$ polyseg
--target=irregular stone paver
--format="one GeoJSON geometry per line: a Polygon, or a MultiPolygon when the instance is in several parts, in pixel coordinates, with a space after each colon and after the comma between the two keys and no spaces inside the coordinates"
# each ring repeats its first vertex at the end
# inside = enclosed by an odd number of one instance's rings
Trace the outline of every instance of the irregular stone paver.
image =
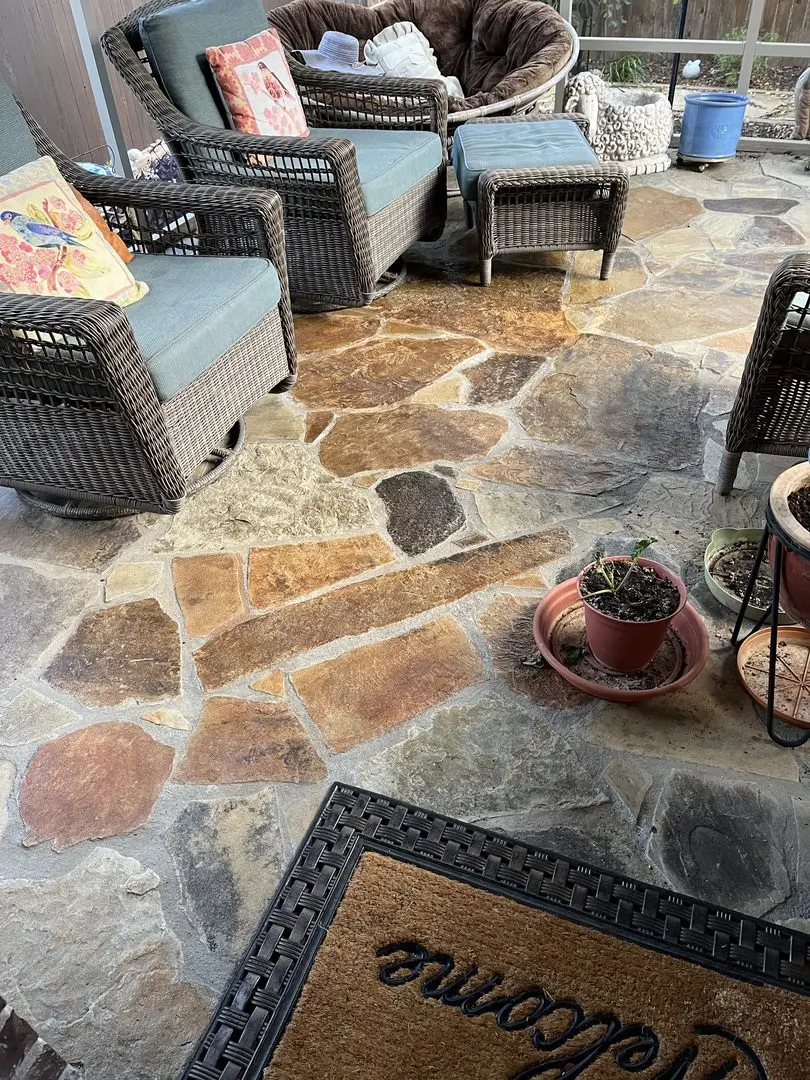
{"type": "MultiPolygon", "coordinates": [[[[739,214],[719,214],[705,213],[694,223],[701,233],[709,238],[716,252],[734,251],[738,249],[741,237],[751,224],[753,219],[749,215],[739,214]]],[[[686,258],[683,263],[688,266],[692,261],[686,258]]]]}
{"type": "Polygon", "coordinates": [[[339,476],[348,476],[373,469],[391,469],[437,460],[461,460],[486,454],[493,448],[509,427],[506,418],[472,410],[452,411],[430,406],[404,405],[387,412],[349,414],[341,416],[320,443],[320,459],[325,468],[339,476]]]}
{"type": "Polygon", "coordinates": [[[762,171],[765,175],[786,181],[810,193],[810,175],[806,169],[806,158],[801,158],[788,155],[775,154],[771,155],[763,155],[759,160],[762,171]]]}
{"type": "Polygon", "coordinates": [[[278,808],[274,797],[263,792],[246,798],[223,799],[213,802],[191,802],[164,835],[164,841],[173,859],[180,880],[183,902],[190,919],[210,950],[235,957],[241,953],[271,898],[283,866],[282,845],[278,824],[278,808]]]}
{"type": "Polygon", "coordinates": [[[309,448],[295,442],[259,443],[245,447],[231,471],[219,481],[201,490],[173,520],[167,535],[157,546],[164,550],[185,551],[228,550],[245,543],[266,543],[291,536],[313,537],[374,527],[366,496],[341,484],[317,465],[309,448]]]}
{"type": "Polygon", "coordinates": [[[318,590],[392,561],[394,554],[389,544],[376,534],[349,538],[251,549],[249,563],[249,591],[251,604],[258,608],[267,608],[318,590]]]}
{"type": "Polygon", "coordinates": [[[465,388],[465,383],[460,375],[454,375],[431,384],[419,390],[411,396],[410,401],[425,404],[453,404],[461,402],[465,388]]]}
{"type": "Polygon", "coordinates": [[[179,941],[165,923],[159,892],[153,887],[145,892],[132,891],[131,886],[144,875],[141,863],[103,847],[93,850],[74,870],[53,879],[0,881],[0,966],[8,979],[24,988],[27,1015],[42,1036],[69,1061],[82,1062],[87,1078],[130,1080],[179,1075],[184,1059],[206,1024],[212,1003],[210,992],[182,978],[183,959],[179,941]]]}
{"type": "Polygon", "coordinates": [[[576,334],[561,309],[560,302],[564,274],[557,270],[502,266],[494,273],[492,287],[471,293],[470,283],[448,280],[443,277],[422,277],[413,279],[375,303],[373,307],[387,316],[402,317],[440,329],[473,336],[505,351],[532,352],[543,355],[552,354],[574,339],[576,334]]]}
{"type": "Polygon", "coordinates": [[[490,647],[494,671],[514,690],[530,697],[539,705],[556,709],[588,706],[593,700],[568,683],[550,666],[543,663],[534,640],[532,623],[537,600],[527,601],[523,596],[503,595],[476,615],[476,621],[490,647]]]}
{"type": "Polygon", "coordinates": [[[16,770],[12,762],[0,760],[0,840],[2,840],[8,824],[9,816],[8,804],[13,792],[16,770]]]}
{"type": "Polygon", "coordinates": [[[48,737],[68,725],[80,722],[79,714],[29,689],[24,691],[3,708],[0,717],[0,745],[13,746],[36,742],[48,737]]]}
{"type": "Polygon", "coordinates": [[[325,770],[302,727],[286,705],[225,697],[214,697],[206,702],[199,722],[187,745],[186,756],[175,766],[175,779],[189,783],[238,783],[256,781],[313,781],[325,777],[325,770]]]}
{"type": "Polygon", "coordinates": [[[692,259],[683,261],[672,268],[658,275],[655,279],[655,284],[668,288],[717,293],[720,289],[736,284],[741,278],[740,269],[721,263],[705,255],[700,255],[692,259]]]}
{"type": "Polygon", "coordinates": [[[295,334],[297,347],[301,355],[326,351],[351,345],[374,335],[381,326],[381,319],[375,311],[368,308],[362,311],[341,311],[301,316],[295,318],[295,334]]]}
{"type": "Polygon", "coordinates": [[[696,199],[682,196],[659,187],[639,186],[631,189],[622,229],[624,235],[635,241],[685,225],[703,211],[701,205],[696,199]]]}
{"type": "Polygon", "coordinates": [[[167,708],[163,708],[146,713],[143,715],[142,719],[152,724],[177,730],[191,730],[192,726],[186,717],[179,710],[167,708]]]}
{"type": "Polygon", "coordinates": [[[341,752],[388,731],[484,677],[483,664],[462,629],[451,618],[445,618],[401,636],[359,648],[339,657],[293,673],[292,680],[308,711],[332,750],[341,752]]]}
{"type": "Polygon", "coordinates": [[[112,569],[105,582],[105,601],[109,603],[154,589],[159,583],[163,573],[163,564],[159,562],[149,561],[134,563],[119,563],[112,569]]]}
{"type": "Polygon", "coordinates": [[[572,304],[587,304],[595,301],[633,291],[644,286],[647,281],[647,274],[642,261],[638,254],[631,250],[621,249],[617,252],[613,270],[609,279],[601,280],[600,276],[602,257],[602,252],[598,251],[578,252],[575,257],[574,270],[570,283],[568,301],[572,304]]]}
{"type": "Polygon", "coordinates": [[[519,813],[588,807],[604,802],[605,798],[580,765],[572,749],[550,726],[529,716],[514,705],[490,696],[469,705],[443,709],[435,716],[427,732],[414,731],[407,740],[378,754],[358,770],[358,782],[368,788],[474,822],[519,813]],[[466,776],[475,782],[458,781],[466,776]]]}
{"type": "Polygon", "coordinates": [[[253,406],[246,416],[246,438],[249,442],[264,439],[299,439],[303,436],[305,427],[305,417],[303,413],[297,412],[289,406],[281,395],[269,395],[253,406]]]}
{"type": "Polygon", "coordinates": [[[751,225],[742,235],[740,239],[742,244],[758,247],[767,247],[776,245],[795,246],[803,246],[805,241],[802,235],[785,221],[776,217],[756,216],[751,225]]]}
{"type": "Polygon", "coordinates": [[[671,775],[662,792],[655,810],[649,851],[675,888],[688,894],[756,916],[762,916],[785,900],[791,892],[787,867],[790,832],[795,830],[795,819],[789,803],[782,804],[757,785],[719,777],[709,779],[679,770],[671,775]]]}
{"type": "Polygon", "coordinates": [[[22,504],[14,490],[3,488],[0,492],[0,553],[28,560],[35,560],[85,570],[101,571],[127,547],[139,538],[140,531],[132,518],[103,521],[83,521],[59,518],[22,504]]]}
{"type": "Polygon", "coordinates": [[[711,238],[694,226],[661,233],[647,238],[643,242],[646,249],[653,259],[658,260],[665,264],[693,258],[700,252],[712,252],[716,249],[711,238]]]}
{"type": "MultiPolygon", "coordinates": [[[[502,539],[531,532],[574,517],[588,517],[619,506],[630,497],[624,497],[620,489],[613,495],[590,497],[545,491],[541,492],[526,487],[505,492],[488,490],[476,491],[474,496],[477,512],[483,524],[493,538],[502,539]]],[[[467,486],[462,479],[457,486],[467,486]]]]}
{"type": "Polygon", "coordinates": [[[10,686],[18,676],[30,670],[43,652],[70,624],[80,612],[95,591],[89,582],[75,578],[64,578],[49,574],[42,574],[25,566],[0,565],[0,606],[7,616],[0,623],[0,690],[10,686]]]}
{"type": "Polygon", "coordinates": [[[332,421],[334,417],[334,413],[327,410],[325,411],[313,411],[307,415],[305,434],[305,441],[308,443],[314,442],[326,429],[332,421]]]}
{"type": "Polygon", "coordinates": [[[806,239],[810,239],[810,201],[806,198],[795,207],[788,212],[785,217],[790,224],[804,235],[806,239]]]}
{"type": "Polygon", "coordinates": [[[558,528],[509,542],[489,544],[430,563],[418,565],[338,588],[331,593],[275,610],[227,630],[200,647],[195,656],[199,676],[204,686],[212,690],[239,676],[271,667],[281,660],[332,641],[391,624],[451,602],[487,586],[561,557],[570,550],[571,540],[565,529],[558,528]]]}
{"type": "Polygon", "coordinates": [[[613,333],[653,345],[682,340],[686,337],[697,339],[712,334],[745,326],[757,319],[761,306],[761,298],[724,292],[721,303],[719,297],[708,303],[705,293],[682,289],[666,290],[662,288],[620,297],[605,312],[594,327],[607,334],[613,333]]]}
{"type": "Polygon", "coordinates": [[[464,375],[470,384],[468,403],[475,405],[490,405],[509,401],[517,394],[543,363],[543,358],[527,354],[504,354],[496,354],[475,365],[464,369],[464,375]]]}
{"type": "Polygon", "coordinates": [[[185,629],[188,636],[206,636],[216,629],[245,614],[246,607],[241,558],[235,553],[223,553],[175,558],[172,563],[172,572],[176,595],[183,613],[185,629]]]}
{"type": "Polygon", "coordinates": [[[731,197],[733,198],[705,199],[703,205],[706,210],[721,213],[733,213],[757,215],[781,215],[798,204],[797,199],[791,199],[756,197],[731,197]]]}
{"type": "Polygon", "coordinates": [[[443,477],[424,472],[407,472],[383,479],[375,489],[386,507],[388,532],[395,544],[408,555],[420,554],[439,544],[465,525],[465,516],[448,483],[443,477]]]}
{"type": "Polygon", "coordinates": [[[45,674],[46,679],[55,688],[90,706],[108,706],[121,704],[127,700],[154,701],[176,696],[180,690],[180,639],[177,625],[155,599],[146,599],[87,613],[45,674]]]}
{"type": "Polygon", "coordinates": [[[657,465],[666,469],[675,469],[701,461],[703,446],[696,420],[706,397],[688,360],[607,338],[584,336],[576,347],[556,361],[553,373],[535,383],[531,394],[516,411],[519,420],[528,433],[542,439],[552,431],[556,441],[570,448],[602,454],[620,454],[644,468],[657,465]]]}
{"type": "Polygon", "coordinates": [[[758,250],[754,252],[745,252],[726,256],[725,261],[730,265],[752,271],[769,276],[781,263],[786,257],[784,250],[766,251],[758,250]]]}
{"type": "Polygon", "coordinates": [[[23,843],[29,847],[51,839],[57,852],[84,840],[121,835],[133,831],[148,819],[155,801],[172,767],[174,750],[155,740],[136,724],[105,721],[46,742],[34,755],[23,778],[20,794],[20,812],[26,828],[23,843]]]}
{"type": "Polygon", "coordinates": [[[302,361],[297,382],[293,392],[297,400],[311,408],[346,409],[375,407],[399,402],[451,371],[461,362],[483,352],[481,343],[471,338],[412,338],[398,337],[377,339],[346,352],[325,354],[302,361]]]}
{"type": "Polygon", "coordinates": [[[603,774],[603,778],[623,805],[634,823],[638,821],[645,798],[652,785],[652,777],[643,767],[635,761],[617,757],[610,764],[603,774]]]}
{"type": "Polygon", "coordinates": [[[615,815],[600,815],[590,813],[576,815],[583,818],[581,822],[576,819],[570,824],[558,824],[543,828],[520,826],[520,822],[509,830],[527,842],[556,853],[560,853],[572,861],[585,863],[598,868],[609,867],[615,874],[623,874],[654,883],[659,876],[650,861],[640,849],[637,834],[615,815]]]}
{"type": "Polygon", "coordinates": [[[563,450],[535,444],[531,446],[517,446],[479,465],[468,468],[473,475],[503,484],[526,486],[534,489],[561,490],[574,494],[597,495],[620,488],[640,475],[638,468],[588,456],[568,453],[563,450]]]}
{"type": "Polygon", "coordinates": [[[274,671],[266,675],[251,683],[251,688],[259,692],[268,694],[277,697],[282,697],[284,694],[284,673],[281,671],[274,671]]]}

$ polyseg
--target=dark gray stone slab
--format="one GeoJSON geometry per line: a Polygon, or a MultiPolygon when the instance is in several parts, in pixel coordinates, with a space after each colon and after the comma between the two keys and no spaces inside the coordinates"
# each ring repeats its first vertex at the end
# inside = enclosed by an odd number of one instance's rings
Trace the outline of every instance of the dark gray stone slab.
{"type": "Polygon", "coordinates": [[[637,834],[612,815],[598,821],[593,818],[601,812],[597,811],[592,814],[581,815],[582,822],[573,821],[569,824],[555,824],[545,828],[520,827],[512,834],[525,841],[575,861],[580,861],[620,876],[625,875],[649,881],[656,877],[655,869],[641,851],[637,834]]]}
{"type": "Polygon", "coordinates": [[[650,853],[674,888],[709,902],[736,909],[753,916],[762,916],[783,902],[791,893],[787,850],[795,833],[795,817],[791,806],[762,791],[759,785],[737,781],[712,774],[706,777],[681,771],[672,774],[664,786],[654,813],[650,853]]]}
{"type": "Polygon", "coordinates": [[[778,215],[784,213],[798,204],[797,200],[782,198],[748,197],[738,197],[740,198],[706,199],[703,204],[706,210],[723,213],[730,213],[760,215],[778,215]]]}
{"type": "Polygon", "coordinates": [[[395,544],[408,555],[420,554],[439,544],[461,528],[465,523],[464,513],[446,480],[432,473],[420,472],[406,472],[382,480],[375,489],[385,504],[388,515],[388,531],[395,544]]]}

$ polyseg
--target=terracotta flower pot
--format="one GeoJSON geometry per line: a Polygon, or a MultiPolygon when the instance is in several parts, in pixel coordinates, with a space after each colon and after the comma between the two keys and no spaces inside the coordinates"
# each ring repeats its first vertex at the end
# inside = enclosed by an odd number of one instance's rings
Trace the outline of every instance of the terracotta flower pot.
{"type": "MultiPolygon", "coordinates": [[[[582,580],[595,564],[591,564],[582,570],[577,580],[579,595],[583,599],[587,640],[593,655],[603,664],[617,671],[628,672],[641,670],[650,662],[662,644],[672,621],[687,603],[687,589],[678,576],[661,564],[653,560],[641,558],[637,561],[639,566],[653,569],[658,576],[672,583],[678,590],[680,601],[676,610],[667,618],[644,622],[634,622],[625,620],[600,612],[583,598],[582,580]]],[[[629,556],[617,556],[604,561],[629,563],[629,556]]]]}
{"type": "MultiPolygon", "coordinates": [[[[788,506],[788,496],[799,489],[810,486],[810,463],[802,463],[785,471],[773,482],[770,493],[770,503],[772,514],[785,533],[798,545],[809,553],[805,556],[783,549],[780,591],[780,606],[795,620],[805,625],[810,625],[810,532],[803,527],[793,515],[788,506]]],[[[769,561],[773,567],[775,542],[772,536],[768,546],[769,561]]]]}

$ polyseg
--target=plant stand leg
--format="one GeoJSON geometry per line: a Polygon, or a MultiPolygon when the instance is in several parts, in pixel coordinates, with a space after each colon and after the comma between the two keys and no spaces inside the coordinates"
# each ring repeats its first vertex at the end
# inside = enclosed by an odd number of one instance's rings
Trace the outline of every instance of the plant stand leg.
{"type": "MultiPolygon", "coordinates": [[[[766,522],[755,560],[752,568],[732,634],[731,645],[736,650],[741,643],[739,636],[745,616],[755,585],[765,553],[770,533],[766,522]]],[[[766,611],[760,618],[753,629],[746,637],[762,628],[770,613],[766,611]]],[[[778,602],[776,609],[778,622],[778,602]]]]}
{"type": "Polygon", "coordinates": [[[487,258],[481,257],[480,262],[480,282],[482,286],[490,286],[492,277],[492,258],[487,258]]]}
{"type": "Polygon", "coordinates": [[[611,276],[616,256],[615,252],[604,251],[601,267],[600,276],[600,280],[607,280],[611,276]]]}

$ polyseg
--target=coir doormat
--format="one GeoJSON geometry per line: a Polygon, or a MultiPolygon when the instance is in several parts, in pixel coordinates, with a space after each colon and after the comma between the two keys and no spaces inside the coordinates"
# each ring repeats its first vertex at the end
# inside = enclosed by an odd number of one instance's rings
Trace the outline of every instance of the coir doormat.
{"type": "Polygon", "coordinates": [[[337,784],[318,814],[184,1074],[191,1080],[528,1080],[620,1080],[624,1075],[656,1080],[806,1080],[810,1075],[810,968],[807,936],[622,877],[378,795],[337,784]]]}

